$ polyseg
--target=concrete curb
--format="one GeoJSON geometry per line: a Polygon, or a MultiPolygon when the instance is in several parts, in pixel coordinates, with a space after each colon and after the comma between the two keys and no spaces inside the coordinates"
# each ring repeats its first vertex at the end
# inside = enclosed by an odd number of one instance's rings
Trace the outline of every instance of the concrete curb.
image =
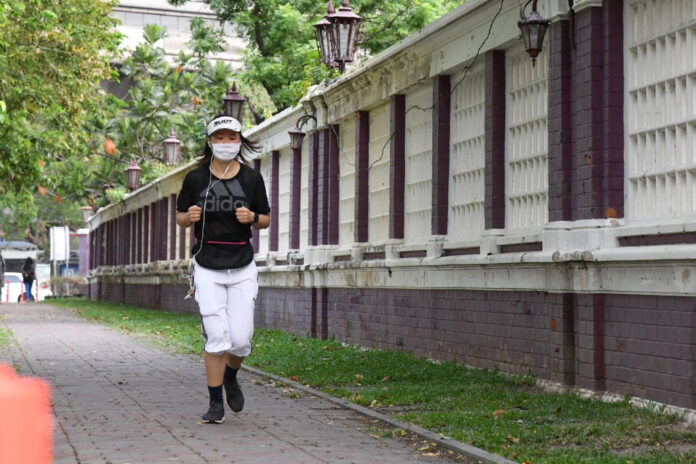
{"type": "Polygon", "coordinates": [[[486,451],[460,442],[453,439],[443,438],[438,434],[413,424],[399,421],[393,418],[374,411],[368,408],[357,405],[341,398],[335,397],[292,380],[275,375],[243,364],[243,369],[252,373],[292,386],[292,387],[336,404],[365,416],[376,419],[412,433],[452,451],[463,454],[487,464],[520,464],[486,451]]]}

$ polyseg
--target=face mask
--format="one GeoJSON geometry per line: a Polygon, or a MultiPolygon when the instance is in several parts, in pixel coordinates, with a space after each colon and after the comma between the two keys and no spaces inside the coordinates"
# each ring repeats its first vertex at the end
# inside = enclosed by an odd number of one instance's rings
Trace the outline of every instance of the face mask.
{"type": "Polygon", "coordinates": [[[241,143],[212,143],[211,146],[212,152],[214,157],[220,161],[224,162],[228,162],[234,159],[238,154],[240,150],[241,143]]]}

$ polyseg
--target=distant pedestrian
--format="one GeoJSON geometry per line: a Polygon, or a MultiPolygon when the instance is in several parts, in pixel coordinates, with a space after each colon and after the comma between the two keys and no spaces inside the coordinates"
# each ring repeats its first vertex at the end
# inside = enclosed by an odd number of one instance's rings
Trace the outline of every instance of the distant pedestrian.
{"type": "Polygon", "coordinates": [[[199,306],[204,341],[206,378],[210,397],[209,408],[203,418],[206,423],[222,423],[224,419],[223,385],[228,406],[235,412],[242,411],[244,404],[244,398],[237,379],[237,373],[245,358],[251,353],[255,302],[258,289],[251,228],[262,229],[270,225],[270,209],[263,179],[260,173],[247,165],[247,155],[259,150],[256,144],[242,136],[240,123],[234,117],[216,116],[207,126],[207,139],[197,167],[185,176],[177,201],[176,223],[184,228],[194,225],[194,233],[197,240],[192,250],[194,271],[191,289],[199,306]]]}
{"type": "Polygon", "coordinates": [[[32,287],[35,280],[36,280],[35,265],[34,261],[31,257],[27,257],[22,267],[22,275],[24,286],[24,301],[34,301],[34,298],[31,292],[32,287]]]}

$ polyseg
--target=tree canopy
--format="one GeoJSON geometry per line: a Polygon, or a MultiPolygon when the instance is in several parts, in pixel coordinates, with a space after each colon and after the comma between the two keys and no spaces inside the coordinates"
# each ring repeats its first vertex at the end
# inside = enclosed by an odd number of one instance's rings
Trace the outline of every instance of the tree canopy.
{"type": "Polygon", "coordinates": [[[115,1],[69,0],[11,1],[0,2],[0,112],[0,196],[12,192],[18,193],[35,191],[43,169],[51,162],[63,160],[83,149],[84,135],[79,129],[98,101],[98,83],[112,75],[108,57],[115,53],[118,36],[109,14],[115,1]]]}
{"type": "MultiPolygon", "coordinates": [[[[321,65],[313,25],[325,15],[328,1],[304,0],[205,0],[222,21],[226,21],[236,26],[238,33],[249,43],[244,60],[245,67],[244,80],[248,83],[254,82],[262,85],[271,97],[278,111],[293,105],[304,95],[309,86],[336,75],[336,71],[330,70],[321,65]]],[[[364,19],[358,45],[366,55],[376,54],[394,44],[411,33],[420,29],[465,0],[352,0],[349,6],[364,19]]],[[[169,0],[170,4],[179,5],[188,0],[169,0]]],[[[334,6],[339,7],[342,0],[334,0],[334,6]]]]}
{"type": "MultiPolygon", "coordinates": [[[[32,196],[41,188],[41,192],[54,192],[62,189],[62,178],[45,175],[57,164],[69,160],[84,152],[87,135],[81,129],[85,120],[98,105],[100,99],[98,82],[112,75],[109,58],[116,50],[119,34],[114,30],[115,21],[108,16],[116,1],[70,0],[38,0],[26,1],[6,0],[0,3],[0,120],[0,208],[3,212],[3,226],[12,221],[23,223],[37,212],[32,196]]],[[[56,194],[55,199],[59,202],[62,197],[56,194]]]]}

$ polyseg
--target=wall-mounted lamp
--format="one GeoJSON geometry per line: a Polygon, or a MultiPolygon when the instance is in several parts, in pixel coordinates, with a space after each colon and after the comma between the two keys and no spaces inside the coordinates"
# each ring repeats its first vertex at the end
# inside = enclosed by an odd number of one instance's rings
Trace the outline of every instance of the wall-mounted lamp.
{"type": "Polygon", "coordinates": [[[136,163],[135,159],[132,159],[131,163],[124,170],[126,176],[126,180],[127,186],[131,192],[136,189],[140,186],[140,177],[142,169],[136,163]]]}
{"type": "Polygon", "coordinates": [[[290,145],[291,149],[296,150],[300,150],[302,146],[303,140],[306,134],[301,129],[306,123],[308,119],[312,119],[316,122],[317,121],[315,117],[311,115],[305,114],[298,119],[296,123],[296,127],[288,132],[290,139],[290,145]]]}
{"type": "Polygon", "coordinates": [[[244,104],[247,100],[246,98],[237,93],[236,82],[233,82],[232,89],[227,91],[226,95],[222,99],[224,114],[234,118],[241,123],[243,114],[244,104]]]}
{"type": "Polygon", "coordinates": [[[181,141],[176,138],[174,130],[171,130],[170,136],[162,142],[163,147],[164,159],[165,164],[172,166],[178,164],[180,156],[180,149],[181,141]]]}
{"type": "Polygon", "coordinates": [[[86,224],[92,212],[92,207],[90,206],[82,206],[81,209],[83,223],[86,224]]]}
{"type": "Polygon", "coordinates": [[[536,58],[541,51],[543,46],[544,36],[550,21],[542,17],[537,10],[537,0],[527,0],[525,4],[521,7],[520,14],[520,19],[518,22],[518,26],[522,34],[526,51],[532,59],[532,65],[535,66],[536,58]],[[532,2],[532,9],[528,16],[525,16],[525,9],[532,2]]]}
{"type": "Polygon", "coordinates": [[[343,0],[342,5],[337,12],[333,12],[333,6],[330,0],[327,10],[327,15],[320,21],[313,26],[316,28],[318,44],[322,62],[329,67],[333,67],[338,66],[341,73],[345,71],[346,63],[353,61],[357,44],[360,25],[362,19],[359,15],[355,14],[349,6],[349,0],[343,0]]]}
{"type": "Polygon", "coordinates": [[[318,22],[313,25],[316,31],[317,41],[321,60],[324,65],[331,68],[335,68],[339,65],[334,60],[334,56],[331,44],[331,32],[332,26],[328,18],[335,13],[332,2],[330,0],[327,10],[327,14],[318,22]]]}

